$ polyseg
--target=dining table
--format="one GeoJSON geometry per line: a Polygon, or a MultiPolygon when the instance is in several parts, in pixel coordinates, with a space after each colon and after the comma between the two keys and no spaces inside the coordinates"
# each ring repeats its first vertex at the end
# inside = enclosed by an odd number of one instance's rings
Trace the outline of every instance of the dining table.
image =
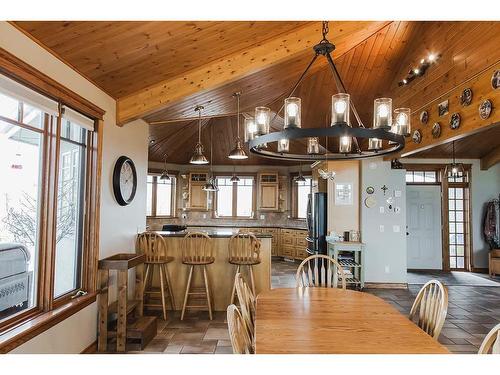
{"type": "Polygon", "coordinates": [[[379,297],[365,292],[335,288],[292,288],[272,289],[259,294],[256,301],[255,338],[255,350],[257,354],[449,354],[448,349],[426,333],[393,306],[379,297]]]}

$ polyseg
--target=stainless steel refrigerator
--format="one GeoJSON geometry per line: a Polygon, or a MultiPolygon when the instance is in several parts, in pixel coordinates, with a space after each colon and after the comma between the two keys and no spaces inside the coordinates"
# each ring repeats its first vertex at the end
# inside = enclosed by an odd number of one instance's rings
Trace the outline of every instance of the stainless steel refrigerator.
{"type": "Polygon", "coordinates": [[[307,218],[308,231],[307,244],[308,242],[307,252],[312,255],[317,254],[322,254],[327,255],[327,245],[326,241],[327,229],[327,193],[317,192],[319,193],[313,193],[308,195],[307,218]]]}

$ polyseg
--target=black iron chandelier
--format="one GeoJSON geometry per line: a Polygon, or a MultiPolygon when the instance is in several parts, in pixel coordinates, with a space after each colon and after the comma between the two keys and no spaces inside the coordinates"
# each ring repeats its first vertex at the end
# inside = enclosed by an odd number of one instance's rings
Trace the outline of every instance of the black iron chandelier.
{"type": "Polygon", "coordinates": [[[410,108],[399,108],[394,110],[394,120],[393,122],[392,98],[379,98],[374,100],[373,126],[369,128],[365,127],[349,95],[339,74],[331,55],[336,47],[327,40],[328,22],[324,21],[322,25],[322,40],[313,47],[314,56],[285,100],[283,105],[274,117],[275,119],[284,108],[284,126],[282,131],[270,132],[271,114],[270,107],[255,107],[255,117],[245,119],[245,140],[248,144],[250,152],[263,157],[285,160],[305,161],[349,159],[357,159],[383,155],[396,152],[404,148],[405,142],[405,136],[410,136],[410,108]],[[331,125],[326,127],[312,127],[302,128],[301,115],[301,99],[293,95],[310,68],[320,55],[326,58],[333,74],[338,93],[332,96],[331,107],[331,125]],[[290,142],[294,140],[307,140],[307,146],[304,153],[290,153],[290,142]],[[332,144],[329,138],[338,138],[338,149],[335,153],[319,144],[321,137],[325,137],[325,145],[332,144]],[[356,121],[356,127],[350,120],[351,110],[356,121]]]}

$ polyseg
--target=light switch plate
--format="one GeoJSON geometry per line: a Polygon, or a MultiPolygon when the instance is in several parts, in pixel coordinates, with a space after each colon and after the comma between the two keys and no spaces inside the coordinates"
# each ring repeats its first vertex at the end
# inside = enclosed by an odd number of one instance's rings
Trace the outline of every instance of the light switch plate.
{"type": "Polygon", "coordinates": [[[379,227],[379,231],[382,232],[386,231],[385,230],[385,229],[384,225],[380,225],[379,227]]]}
{"type": "Polygon", "coordinates": [[[265,219],[265,215],[261,214],[260,217],[261,220],[264,220],[265,219]]]}
{"type": "Polygon", "coordinates": [[[380,206],[379,209],[379,211],[382,215],[385,211],[384,206],[380,206]]]}
{"type": "Polygon", "coordinates": [[[395,190],[394,193],[394,197],[401,197],[402,194],[401,190],[395,190]]]}
{"type": "Polygon", "coordinates": [[[202,215],[203,219],[206,219],[208,217],[206,216],[208,215],[204,214],[202,215]]]}
{"type": "Polygon", "coordinates": [[[400,226],[398,225],[393,225],[393,232],[398,233],[400,232],[400,226]]]}

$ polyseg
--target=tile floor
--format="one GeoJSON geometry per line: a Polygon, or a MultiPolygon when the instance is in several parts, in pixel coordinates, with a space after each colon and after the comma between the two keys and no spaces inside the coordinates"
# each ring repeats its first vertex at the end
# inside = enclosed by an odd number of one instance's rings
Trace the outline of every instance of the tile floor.
{"type": "MultiPolygon", "coordinates": [[[[485,335],[492,327],[500,322],[500,282],[489,286],[449,285],[449,305],[447,318],[440,337],[439,341],[446,346],[454,353],[476,353],[485,335]]],[[[169,320],[158,319],[158,334],[144,350],[148,353],[195,354],[201,353],[220,354],[232,353],[225,317],[225,312],[215,312],[214,320],[210,321],[206,312],[197,312],[187,313],[184,321],[180,321],[180,312],[170,312],[169,320]]],[[[421,285],[411,283],[408,290],[376,289],[366,289],[365,291],[381,297],[393,305],[404,314],[408,313],[421,285]]],[[[298,263],[273,260],[272,269],[272,288],[287,287],[295,287],[295,281],[294,276],[298,263]]],[[[420,274],[415,277],[419,280],[425,280],[425,276],[420,274]]],[[[429,278],[437,275],[429,275],[429,278]]]]}

